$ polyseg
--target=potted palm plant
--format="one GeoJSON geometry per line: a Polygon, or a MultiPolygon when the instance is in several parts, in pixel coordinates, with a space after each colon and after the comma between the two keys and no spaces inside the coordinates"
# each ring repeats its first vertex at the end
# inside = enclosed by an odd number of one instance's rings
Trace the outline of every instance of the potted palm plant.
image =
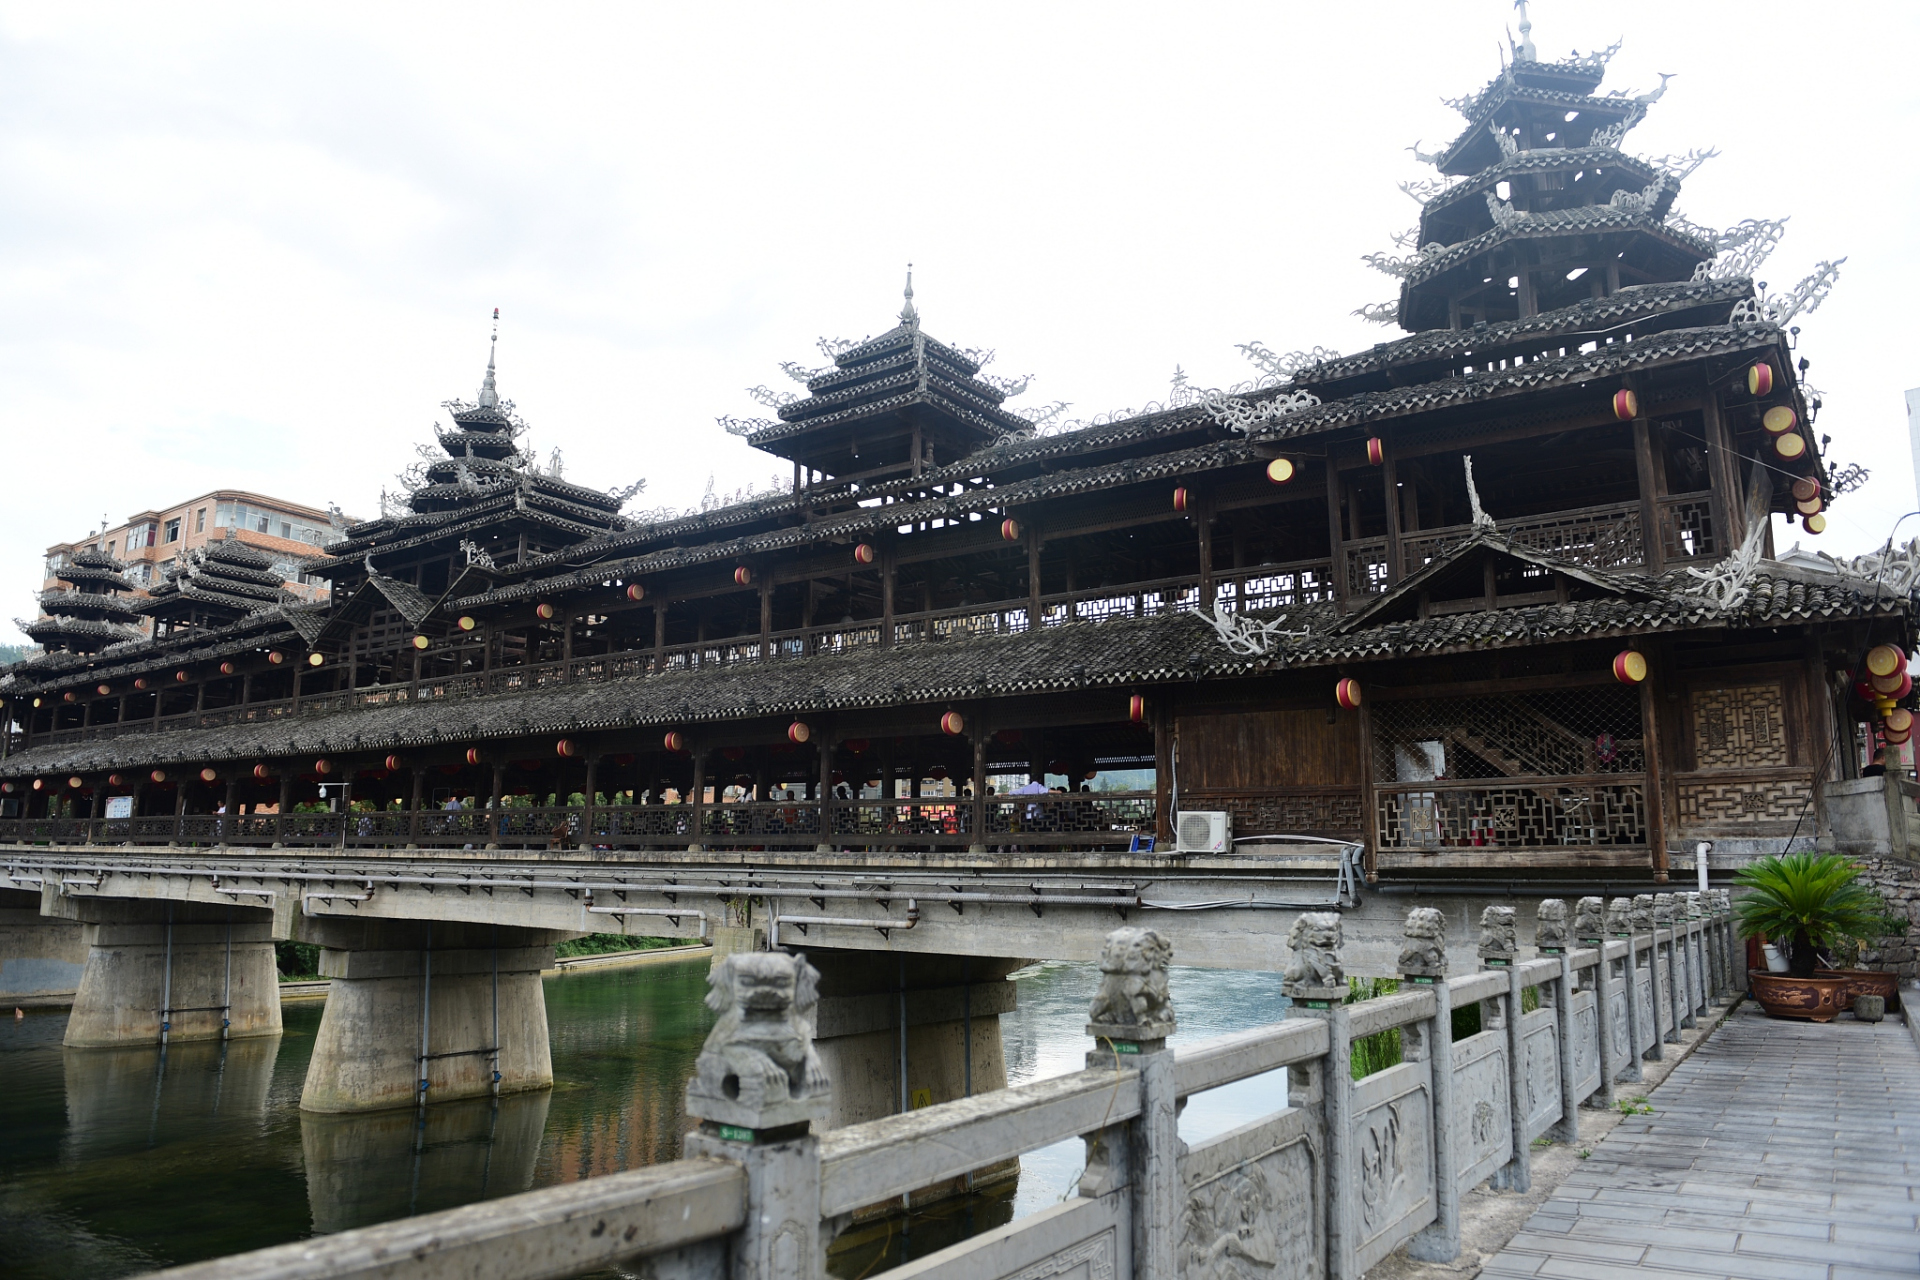
{"type": "Polygon", "coordinates": [[[1859,866],[1836,854],[1794,853],[1763,858],[1741,870],[1735,880],[1745,891],[1734,906],[1740,937],[1769,939],[1787,953],[1788,969],[1784,975],[1751,970],[1748,981],[1756,998],[1769,1015],[1829,1021],[1839,1012],[1850,987],[1847,975],[1818,976],[1819,951],[1850,941],[1870,941],[1892,933],[1896,927],[1879,895],[1861,880],[1859,866]]]}

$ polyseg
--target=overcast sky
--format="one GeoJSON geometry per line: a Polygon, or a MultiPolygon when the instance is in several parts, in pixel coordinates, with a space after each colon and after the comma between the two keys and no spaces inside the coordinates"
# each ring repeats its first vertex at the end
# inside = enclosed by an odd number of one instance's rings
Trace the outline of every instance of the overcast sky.
{"type": "MultiPolygon", "coordinates": [[[[783,472],[715,425],[716,416],[765,414],[744,388],[794,389],[777,362],[821,363],[816,338],[873,334],[891,326],[909,259],[925,327],[946,342],[998,349],[992,373],[1037,375],[1021,405],[1067,400],[1078,417],[1161,399],[1177,364],[1203,385],[1249,376],[1234,343],[1352,350],[1395,335],[1349,314],[1394,293],[1394,282],[1358,261],[1416,219],[1399,181],[1432,175],[1406,149],[1450,140],[1462,119],[1439,101],[1485,84],[1513,13],[1506,0],[1354,4],[955,4],[0,5],[0,389],[7,443],[0,551],[0,617],[30,616],[45,546],[215,487],[240,487],[369,516],[448,398],[476,393],[492,307],[501,307],[500,384],[575,480],[608,489],[644,476],[643,506],[698,504],[710,476],[723,494],[783,472]]],[[[1605,86],[1645,92],[1664,70],[1678,77],[1626,146],[1646,156],[1716,145],[1723,154],[1689,179],[1676,207],[1703,225],[1791,214],[1787,237],[1760,275],[1779,290],[1825,257],[1848,256],[1835,295],[1802,325],[1834,457],[1874,468],[1871,485],[1835,506],[1825,548],[1862,551],[1916,504],[1901,391],[1920,382],[1914,338],[1917,5],[1547,3],[1531,10],[1543,59],[1626,39],[1605,86]]]]}

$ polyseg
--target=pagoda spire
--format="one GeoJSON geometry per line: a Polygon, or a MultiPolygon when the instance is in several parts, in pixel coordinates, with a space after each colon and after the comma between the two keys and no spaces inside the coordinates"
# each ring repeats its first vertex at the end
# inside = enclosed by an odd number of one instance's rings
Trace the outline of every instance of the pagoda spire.
{"type": "Polygon", "coordinates": [[[1514,61],[1537,61],[1537,50],[1531,38],[1532,26],[1527,8],[1528,0],[1515,0],[1514,6],[1520,13],[1518,28],[1521,40],[1513,47],[1514,61]]]}
{"type": "Polygon", "coordinates": [[[478,406],[484,409],[497,409],[499,405],[499,397],[496,384],[495,367],[495,355],[497,347],[499,308],[495,307],[493,311],[493,328],[490,340],[489,357],[482,385],[478,397],[478,406]]]}
{"type": "Polygon", "coordinates": [[[919,316],[913,300],[914,296],[912,281],[912,264],[908,263],[906,281],[904,292],[904,304],[898,318],[903,327],[911,329],[917,328],[919,324],[919,316]]]}

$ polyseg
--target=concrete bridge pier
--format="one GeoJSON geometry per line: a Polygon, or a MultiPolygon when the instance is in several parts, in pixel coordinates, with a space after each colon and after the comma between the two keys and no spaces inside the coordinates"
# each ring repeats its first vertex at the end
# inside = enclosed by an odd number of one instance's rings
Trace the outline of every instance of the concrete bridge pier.
{"type": "Polygon", "coordinates": [[[42,915],[43,893],[38,889],[0,889],[0,1007],[66,1004],[79,988],[88,950],[79,922],[42,915]]]}
{"type": "Polygon", "coordinates": [[[277,973],[272,942],[273,912],[263,907],[99,896],[64,896],[49,891],[41,896],[45,914],[78,923],[87,954],[63,1042],[71,1049],[279,1035],[282,1029],[277,973]]]}
{"type": "Polygon", "coordinates": [[[1022,959],[816,949],[782,933],[786,949],[803,951],[821,974],[816,1045],[834,1087],[830,1128],[842,1127],[1006,1087],[1007,1073],[999,1016],[1016,1008],[1016,987],[1008,976],[1028,962],[1022,959]]]}
{"type": "Polygon", "coordinates": [[[552,965],[554,943],[570,934],[554,930],[443,921],[307,916],[298,923],[298,938],[322,946],[321,972],[333,980],[303,1088],[301,1109],[321,1113],[357,1112],[549,1088],[553,1077],[540,971],[552,965]]]}

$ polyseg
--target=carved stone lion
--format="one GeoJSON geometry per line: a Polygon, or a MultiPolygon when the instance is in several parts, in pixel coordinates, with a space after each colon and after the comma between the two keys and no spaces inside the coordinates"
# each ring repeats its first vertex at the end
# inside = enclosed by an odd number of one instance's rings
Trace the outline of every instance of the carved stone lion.
{"type": "Polygon", "coordinates": [[[1633,901],[1627,897],[1614,897],[1608,904],[1606,923],[1607,933],[1614,935],[1627,935],[1633,932],[1633,901]]]}
{"type": "Polygon", "coordinates": [[[1114,1037],[1116,1031],[1130,1032],[1125,1038],[1161,1039],[1170,1034],[1177,1023],[1169,992],[1167,968],[1172,956],[1172,942],[1153,929],[1133,927],[1115,930],[1106,936],[1100,960],[1102,978],[1090,1010],[1089,1035],[1114,1037]]]}
{"type": "Polygon", "coordinates": [[[1568,908],[1564,899],[1545,899],[1540,902],[1536,916],[1536,947],[1543,949],[1553,948],[1564,949],[1568,946],[1568,908]]]}
{"type": "Polygon", "coordinates": [[[697,1057],[694,1076],[687,1086],[687,1113],[700,1118],[762,1129],[809,1119],[824,1119],[831,1086],[813,1043],[819,974],[802,956],[767,952],[730,954],[712,967],[706,1004],[720,1015],[697,1057]]]}
{"type": "Polygon", "coordinates": [[[1675,899],[1673,893],[1660,893],[1653,896],[1653,920],[1656,925],[1672,925],[1675,917],[1675,899]]]}
{"type": "Polygon", "coordinates": [[[1514,908],[1506,905],[1489,905],[1482,912],[1480,922],[1481,932],[1477,950],[1483,958],[1511,958],[1517,950],[1516,920],[1514,908]]]}
{"type": "Polygon", "coordinates": [[[1575,906],[1574,936],[1582,941],[1601,939],[1606,931],[1605,918],[1605,902],[1601,897],[1587,896],[1578,899],[1575,906]]]}
{"type": "Polygon", "coordinates": [[[1638,934],[1651,932],[1655,922],[1655,900],[1653,895],[1641,894],[1634,896],[1630,913],[1631,932],[1638,934]]]}
{"type": "Polygon", "coordinates": [[[1445,933],[1445,916],[1439,909],[1431,907],[1415,907],[1409,910],[1403,930],[1406,943],[1398,958],[1398,971],[1404,976],[1440,977],[1446,975],[1447,967],[1444,941],[1445,933]]]}
{"type": "Polygon", "coordinates": [[[1694,891],[1688,891],[1684,896],[1685,918],[1690,919],[1700,919],[1706,914],[1702,894],[1694,891]]]}
{"type": "Polygon", "coordinates": [[[1334,989],[1345,990],[1346,980],[1339,952],[1343,944],[1342,916],[1333,912],[1310,912],[1299,915],[1289,933],[1288,944],[1293,954],[1293,961],[1283,973],[1283,993],[1295,988],[1323,991],[1334,989]]]}

